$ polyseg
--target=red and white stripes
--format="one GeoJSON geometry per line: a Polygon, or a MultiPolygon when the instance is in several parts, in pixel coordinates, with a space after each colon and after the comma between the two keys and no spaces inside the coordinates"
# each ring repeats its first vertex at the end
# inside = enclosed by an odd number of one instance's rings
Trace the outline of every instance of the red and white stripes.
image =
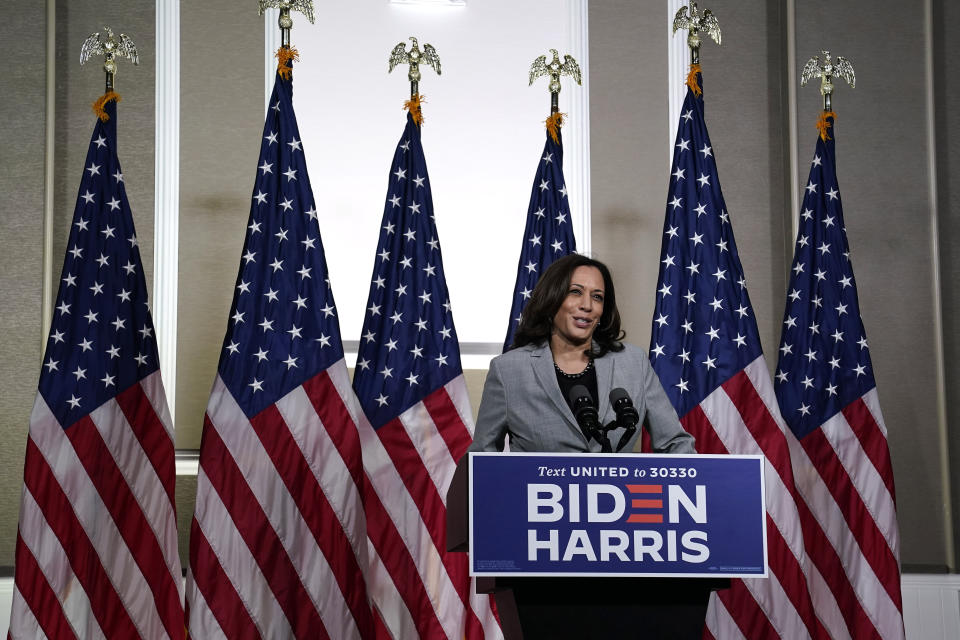
{"type": "MultiPolygon", "coordinates": [[[[702,453],[760,454],[765,456],[765,474],[769,579],[735,580],[731,589],[712,599],[711,609],[722,605],[746,637],[828,637],[815,611],[804,570],[807,563],[797,507],[790,459],[784,431],[774,418],[763,398],[766,386],[771,396],[773,391],[762,355],[705,398],[700,407],[688,413],[683,420],[685,428],[696,436],[698,449],[702,453]],[[749,371],[760,371],[768,377],[754,380],[749,371]]],[[[724,617],[712,612],[707,623],[720,624],[724,617]]],[[[708,627],[716,638],[724,638],[720,628],[708,627]]]]}
{"type": "MultiPolygon", "coordinates": [[[[365,469],[368,481],[365,499],[371,555],[370,585],[374,603],[384,623],[397,638],[498,638],[502,636],[488,596],[475,594],[474,582],[469,578],[466,554],[445,552],[445,497],[457,462],[472,441],[473,424],[464,380],[462,374],[376,431],[357,408],[365,469]]],[[[347,387],[348,381],[344,376],[337,384],[347,387]]]]}
{"type": "Polygon", "coordinates": [[[798,474],[797,487],[806,505],[804,528],[811,556],[843,611],[851,637],[904,638],[899,568],[899,542],[892,479],[885,430],[877,401],[876,389],[872,389],[800,441],[790,438],[791,457],[798,474]]]}
{"type": "Polygon", "coordinates": [[[874,389],[799,442],[782,421],[766,365],[760,357],[716,390],[682,420],[686,428],[696,435],[700,452],[762,453],[767,458],[766,471],[770,580],[734,581],[733,588],[712,599],[707,623],[713,638],[806,637],[903,639],[904,635],[899,582],[898,553],[899,548],[892,477],[884,427],[874,389]]]}
{"type": "Polygon", "coordinates": [[[346,408],[353,395],[348,386],[345,392],[334,384],[332,378],[347,375],[342,359],[248,421],[218,376],[208,406],[201,453],[197,504],[191,534],[191,568],[188,578],[189,624],[194,637],[258,638],[275,637],[316,638],[373,638],[374,630],[364,574],[367,562],[365,534],[366,524],[360,496],[364,485],[356,427],[346,408]]]}
{"type": "Polygon", "coordinates": [[[16,554],[15,592],[10,638],[117,638],[183,638],[183,597],[173,497],[174,449],[159,371],[142,380],[64,430],[38,393],[31,419],[24,475],[24,486],[16,554]]]}

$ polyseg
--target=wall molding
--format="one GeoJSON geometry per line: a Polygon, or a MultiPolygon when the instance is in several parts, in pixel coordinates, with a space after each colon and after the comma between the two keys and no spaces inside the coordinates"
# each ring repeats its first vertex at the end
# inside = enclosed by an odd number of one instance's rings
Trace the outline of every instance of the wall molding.
{"type": "MultiPolygon", "coordinates": [[[[952,640],[960,636],[960,575],[952,574],[940,575],[904,574],[901,581],[903,594],[906,640],[952,640]]],[[[13,577],[0,578],[0,629],[8,629],[14,589],[13,577]]]]}
{"type": "Polygon", "coordinates": [[[14,581],[13,577],[4,577],[0,579],[0,629],[9,629],[10,616],[11,612],[14,590],[14,581]]]}
{"type": "Polygon", "coordinates": [[[951,640],[960,637],[960,574],[903,574],[901,582],[904,622],[907,640],[951,640]]]}

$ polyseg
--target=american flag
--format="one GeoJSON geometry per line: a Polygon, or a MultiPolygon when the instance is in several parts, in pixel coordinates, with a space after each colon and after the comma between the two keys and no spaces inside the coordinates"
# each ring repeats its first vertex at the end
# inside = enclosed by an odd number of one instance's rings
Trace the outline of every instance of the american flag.
{"type": "Polygon", "coordinates": [[[562,166],[563,154],[562,139],[559,127],[556,127],[556,141],[547,133],[543,155],[539,162],[534,181],[527,216],[507,334],[504,344],[504,352],[510,348],[525,305],[544,270],[557,259],[576,251],[576,247],[562,166]]]}
{"type": "Polygon", "coordinates": [[[823,620],[834,637],[904,638],[899,566],[899,544],[893,476],[883,417],[880,410],[865,331],[861,319],[836,174],[835,141],[827,132],[833,121],[832,111],[821,119],[824,135],[818,139],[804,197],[783,324],[775,387],[783,417],[795,438],[789,439],[798,488],[809,511],[806,518],[823,524],[821,529],[805,529],[808,553],[830,592],[823,597],[835,601],[838,611],[823,620]]]}
{"type": "Polygon", "coordinates": [[[191,532],[187,595],[190,634],[195,637],[260,638],[372,638],[374,633],[365,580],[367,558],[362,493],[364,482],[353,394],[344,360],[336,311],[318,228],[317,214],[292,103],[292,79],[278,74],[267,112],[246,237],[217,374],[206,411],[201,447],[196,507],[191,532]]]}
{"type": "Polygon", "coordinates": [[[394,155],[353,383],[363,411],[359,426],[368,481],[365,502],[371,550],[370,591],[383,621],[395,638],[501,638],[489,597],[476,594],[465,554],[446,552],[445,498],[456,464],[472,441],[473,425],[433,213],[431,190],[418,126],[410,114],[394,155]]]}
{"type": "Polygon", "coordinates": [[[40,379],[28,437],[16,555],[14,593],[9,634],[10,638],[183,638],[183,596],[177,538],[174,493],[175,475],[172,425],[159,370],[158,355],[140,254],[117,153],[116,101],[104,105],[108,121],[97,121],[87,154],[40,379]]]}
{"type": "Polygon", "coordinates": [[[818,618],[804,572],[807,562],[785,426],[780,419],[772,382],[765,363],[728,212],[721,191],[714,154],[704,119],[704,102],[699,89],[700,73],[695,73],[697,84],[688,88],[678,124],[662,244],[657,297],[650,349],[651,361],[686,430],[694,435],[700,453],[763,454],[765,463],[769,579],[734,580],[731,587],[712,597],[706,626],[713,638],[825,637],[825,631],[818,618]]]}

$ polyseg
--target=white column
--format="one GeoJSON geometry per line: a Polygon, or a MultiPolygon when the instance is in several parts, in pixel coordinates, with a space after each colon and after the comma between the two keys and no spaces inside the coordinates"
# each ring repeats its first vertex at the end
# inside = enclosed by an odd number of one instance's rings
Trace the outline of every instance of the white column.
{"type": "MultiPolygon", "coordinates": [[[[277,60],[275,55],[280,46],[281,36],[278,24],[279,16],[279,9],[269,8],[264,13],[264,90],[265,112],[269,106],[268,102],[272,93],[277,67],[277,60]]],[[[307,19],[301,16],[304,21],[307,19]]]]}
{"type": "Polygon", "coordinates": [[[45,100],[44,163],[44,204],[42,234],[41,315],[41,326],[39,355],[42,360],[48,341],[48,335],[53,315],[53,304],[58,284],[54,278],[53,239],[54,215],[56,90],[56,0],[46,0],[46,70],[45,74],[46,90],[45,100]]]}
{"type": "Polygon", "coordinates": [[[673,153],[679,118],[686,91],[685,81],[689,70],[690,60],[690,52],[687,43],[687,30],[681,30],[676,33],[672,33],[674,17],[679,9],[687,5],[687,0],[667,0],[668,6],[668,16],[667,33],[671,34],[668,40],[668,88],[669,104],[668,119],[667,160],[668,170],[672,165],[673,153]]]}
{"type": "Polygon", "coordinates": [[[156,0],[156,15],[155,162],[154,256],[152,310],[156,332],[161,370],[171,417],[175,418],[178,276],[179,212],[179,141],[180,117],[180,0],[156,0]]]}
{"type": "MultiPolygon", "coordinates": [[[[787,240],[787,246],[791,246],[795,240],[799,227],[800,203],[800,196],[801,186],[798,161],[799,153],[797,99],[798,76],[797,72],[796,25],[795,0],[785,0],[784,8],[786,21],[786,48],[787,82],[786,93],[788,109],[788,124],[790,137],[789,144],[789,162],[790,178],[789,182],[791,210],[791,233],[787,240]]],[[[788,281],[790,276],[790,264],[785,264],[788,281]]]]}
{"type": "Polygon", "coordinates": [[[579,253],[591,254],[591,191],[590,168],[589,49],[588,0],[568,0],[568,30],[567,39],[570,45],[570,54],[577,60],[582,72],[582,86],[578,86],[568,78],[560,95],[561,111],[570,114],[564,128],[564,175],[569,194],[568,201],[574,224],[574,231],[579,253]]]}
{"type": "MultiPolygon", "coordinates": [[[[951,460],[949,455],[948,438],[946,371],[947,365],[945,360],[942,293],[944,285],[940,282],[943,274],[941,267],[939,226],[940,212],[938,205],[937,162],[936,154],[938,141],[936,128],[934,87],[937,80],[934,76],[934,44],[933,9],[932,0],[925,0],[923,4],[924,16],[924,73],[925,85],[924,106],[926,127],[930,229],[930,242],[931,264],[934,281],[933,287],[935,363],[936,367],[937,429],[941,475],[940,480],[943,493],[943,518],[944,546],[947,564],[951,571],[956,571],[957,561],[954,549],[954,531],[950,524],[954,522],[951,493],[953,487],[950,476],[951,460]]],[[[956,630],[960,625],[955,621],[952,626],[956,630]]],[[[946,216],[953,216],[952,211],[945,211],[946,216]]],[[[942,637],[957,637],[946,634],[942,637]]]]}

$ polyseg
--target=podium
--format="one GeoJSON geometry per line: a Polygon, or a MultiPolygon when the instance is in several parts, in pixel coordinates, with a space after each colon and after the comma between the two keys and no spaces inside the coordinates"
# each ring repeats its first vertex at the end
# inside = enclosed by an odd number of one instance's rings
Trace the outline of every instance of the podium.
{"type": "MultiPolygon", "coordinates": [[[[756,565],[757,554],[750,555],[752,564],[730,567],[706,562],[703,570],[684,575],[673,570],[658,572],[647,569],[626,575],[602,568],[596,571],[555,570],[553,561],[525,576],[524,557],[512,569],[508,561],[488,562],[478,570],[476,557],[471,557],[471,574],[476,576],[476,591],[493,595],[506,640],[524,640],[569,638],[586,639],[652,638],[701,639],[710,592],[729,587],[731,577],[766,576],[765,530],[760,537],[761,568],[756,565]]],[[[498,458],[524,456],[526,460],[516,460],[522,472],[540,478],[546,468],[561,469],[564,460],[573,469],[606,468],[609,461],[646,456],[603,456],[596,454],[469,454],[460,460],[447,494],[447,551],[467,552],[481,547],[470,535],[490,535],[491,528],[479,528],[488,533],[477,534],[471,522],[471,495],[483,493],[470,481],[470,455],[498,458]]],[[[751,517],[764,526],[762,467],[756,459],[759,480],[744,481],[756,489],[738,493],[749,493],[751,517]]],[[[602,479],[608,490],[618,482],[634,491],[638,485],[649,491],[655,481],[646,476],[641,486],[635,478],[616,480],[602,479]]],[[[569,499],[540,500],[541,511],[559,510],[569,499]]],[[[523,481],[503,480],[500,470],[493,476],[515,488],[512,494],[523,494],[523,481]]],[[[640,517],[627,513],[621,522],[655,522],[655,516],[640,517]]],[[[506,502],[523,498],[507,495],[502,486],[494,486],[495,494],[506,502]]],[[[663,459],[685,458],[681,456],[655,456],[658,471],[673,468],[664,466],[663,459]]],[[[512,513],[503,515],[506,537],[517,538],[509,533],[512,513]]],[[[746,536],[736,544],[754,546],[755,536],[746,536]]],[[[634,506],[652,504],[651,500],[626,501],[634,506]]],[[[567,475],[558,484],[575,482],[567,475]]],[[[548,550],[540,550],[538,555],[547,555],[548,550]]],[[[631,523],[628,527],[648,527],[631,523]]]]}

